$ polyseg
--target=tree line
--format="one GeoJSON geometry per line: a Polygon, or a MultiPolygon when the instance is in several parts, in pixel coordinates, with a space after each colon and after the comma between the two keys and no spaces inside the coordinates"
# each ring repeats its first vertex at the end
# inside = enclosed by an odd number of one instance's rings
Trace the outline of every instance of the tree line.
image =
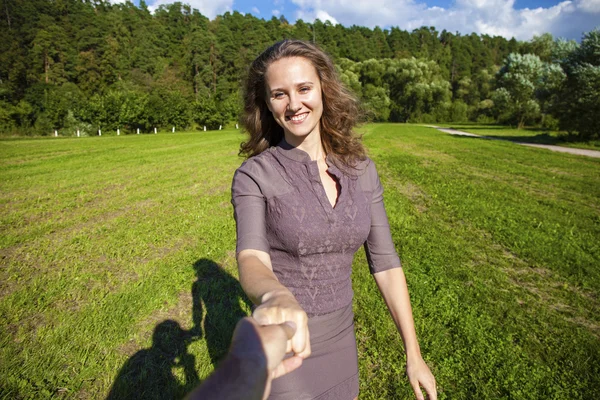
{"type": "Polygon", "coordinates": [[[561,128],[585,138],[599,137],[595,116],[600,113],[600,33],[596,30],[584,34],[580,44],[544,34],[526,42],[496,36],[439,32],[433,27],[422,27],[409,32],[396,27],[388,29],[335,25],[317,20],[313,24],[299,20],[291,25],[283,16],[266,20],[237,12],[227,13],[210,20],[188,5],[179,2],[161,6],[152,14],[143,0],[137,6],[130,2],[115,4],[102,0],[0,0],[0,132],[11,134],[49,134],[55,130],[69,136],[79,129],[84,135],[102,131],[150,132],[154,129],[187,129],[206,126],[211,129],[236,122],[241,107],[239,94],[247,66],[259,53],[276,41],[291,38],[314,41],[333,56],[343,81],[361,98],[370,120],[409,122],[466,122],[505,123],[514,125],[539,124],[548,128],[561,128]]]}

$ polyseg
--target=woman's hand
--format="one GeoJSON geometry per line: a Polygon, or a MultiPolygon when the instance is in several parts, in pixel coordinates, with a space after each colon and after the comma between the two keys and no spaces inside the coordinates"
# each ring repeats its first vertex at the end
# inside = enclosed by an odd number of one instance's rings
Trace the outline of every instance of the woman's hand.
{"type": "Polygon", "coordinates": [[[416,357],[413,359],[407,359],[407,374],[409,381],[418,400],[425,400],[421,387],[425,390],[428,400],[437,400],[437,392],[435,379],[428,366],[421,357],[416,357]]]}
{"type": "Polygon", "coordinates": [[[267,293],[262,297],[260,305],[253,311],[253,318],[261,325],[280,324],[287,321],[291,321],[295,323],[297,329],[292,339],[288,340],[286,352],[292,351],[295,355],[305,359],[311,354],[310,340],[307,322],[308,318],[306,313],[299,304],[293,295],[287,290],[276,290],[267,293]]]}

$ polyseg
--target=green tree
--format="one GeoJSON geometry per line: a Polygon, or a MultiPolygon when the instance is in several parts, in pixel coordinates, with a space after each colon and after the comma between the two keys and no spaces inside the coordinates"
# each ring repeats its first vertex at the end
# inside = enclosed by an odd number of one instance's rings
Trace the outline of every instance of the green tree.
{"type": "Polygon", "coordinates": [[[596,29],[584,34],[580,47],[575,48],[569,55],[563,63],[567,77],[560,91],[560,101],[557,102],[555,115],[559,118],[561,128],[576,133],[583,139],[600,138],[600,125],[597,120],[600,113],[600,30],[596,29]]]}
{"type": "Polygon", "coordinates": [[[194,122],[200,127],[206,126],[209,129],[217,129],[226,122],[218,109],[214,97],[208,97],[210,98],[199,99],[194,102],[193,107],[194,122]]]}
{"type": "MultiPolygon", "coordinates": [[[[558,89],[565,77],[560,67],[543,62],[538,56],[531,54],[522,55],[512,52],[507,58],[504,65],[498,73],[498,85],[508,93],[511,101],[506,105],[509,109],[498,110],[498,115],[510,115],[519,128],[523,127],[525,123],[537,121],[549,108],[548,104],[553,98],[552,94],[558,89]]],[[[502,91],[496,98],[505,98],[506,94],[502,91]]],[[[495,102],[497,107],[506,102],[495,102]]]]}
{"type": "Polygon", "coordinates": [[[438,65],[433,61],[412,58],[399,60],[389,60],[386,70],[385,79],[389,84],[390,99],[392,103],[390,118],[395,121],[405,122],[409,121],[416,122],[442,120],[446,118],[444,114],[448,107],[451,96],[450,85],[448,81],[444,79],[438,65]]]}

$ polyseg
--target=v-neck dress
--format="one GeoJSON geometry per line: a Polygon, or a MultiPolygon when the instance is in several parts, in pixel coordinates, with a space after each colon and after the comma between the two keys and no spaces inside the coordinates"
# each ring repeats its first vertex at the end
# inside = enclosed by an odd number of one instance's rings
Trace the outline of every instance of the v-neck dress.
{"type": "Polygon", "coordinates": [[[373,162],[368,158],[354,168],[340,168],[331,156],[327,157],[328,172],[336,178],[340,189],[335,207],[331,205],[320,178],[317,162],[311,160],[307,153],[282,141],[278,144],[245,161],[234,174],[232,186],[232,200],[237,229],[237,252],[247,249],[264,251],[270,255],[275,276],[292,293],[308,315],[311,346],[311,355],[298,370],[273,381],[270,399],[352,399],[358,395],[358,372],[352,308],[351,269],[354,253],[364,245],[370,270],[374,273],[402,266],[394,247],[383,203],[383,191],[373,162]]]}

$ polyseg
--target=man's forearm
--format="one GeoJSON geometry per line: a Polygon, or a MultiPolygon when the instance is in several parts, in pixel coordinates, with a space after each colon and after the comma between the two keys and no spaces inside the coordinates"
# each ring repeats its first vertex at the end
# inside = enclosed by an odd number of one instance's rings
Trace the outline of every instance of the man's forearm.
{"type": "Polygon", "coordinates": [[[242,358],[229,354],[226,359],[222,361],[212,375],[203,382],[200,387],[193,391],[188,398],[190,400],[199,400],[203,399],[210,400],[238,400],[236,399],[262,400],[268,375],[266,360],[256,358],[252,359],[246,358],[242,358]]]}

